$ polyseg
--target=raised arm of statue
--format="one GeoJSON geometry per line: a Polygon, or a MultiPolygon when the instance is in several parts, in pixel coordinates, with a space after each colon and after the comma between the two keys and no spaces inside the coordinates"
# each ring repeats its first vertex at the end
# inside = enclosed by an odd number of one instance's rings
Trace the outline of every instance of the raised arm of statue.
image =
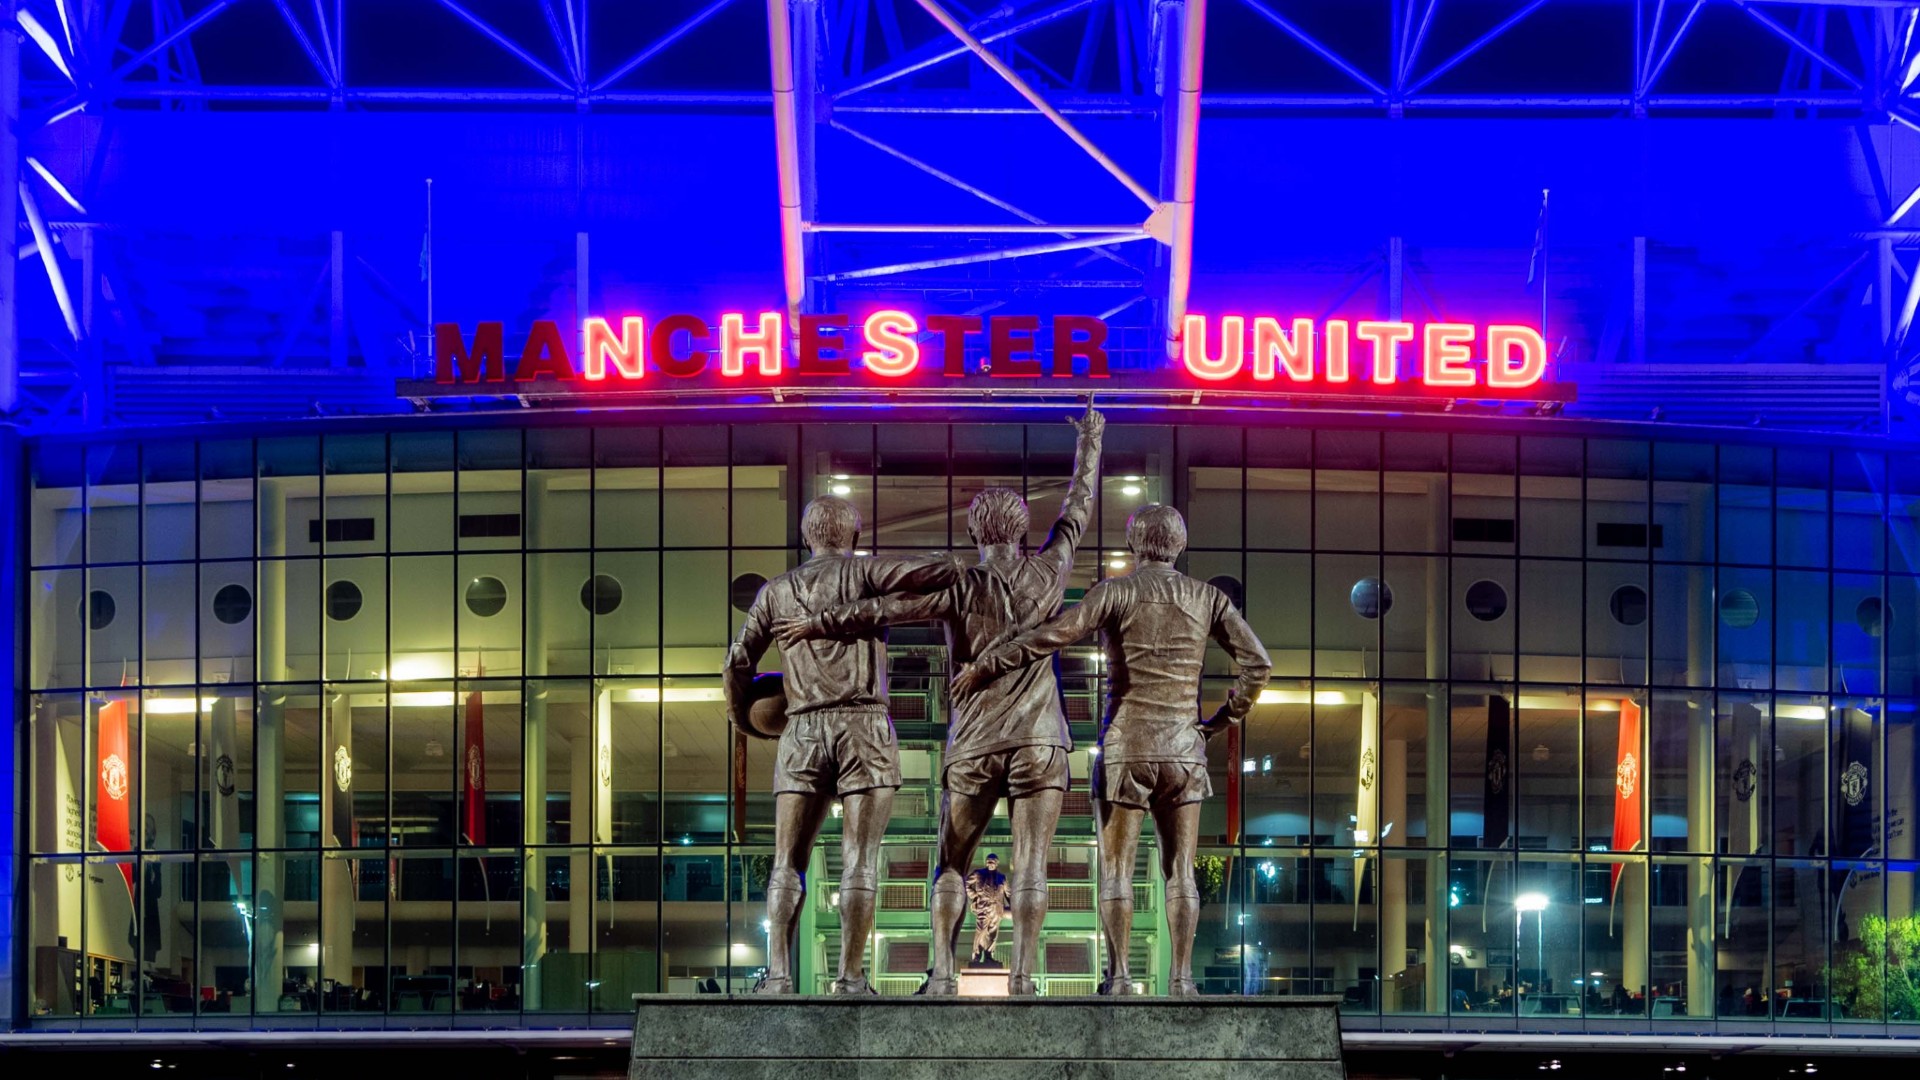
{"type": "Polygon", "coordinates": [[[1058,518],[1037,555],[1055,563],[1063,576],[1071,568],[1075,551],[1090,522],[1099,471],[1105,417],[1090,404],[1082,418],[1069,420],[1077,430],[1074,471],[1058,518]]]}

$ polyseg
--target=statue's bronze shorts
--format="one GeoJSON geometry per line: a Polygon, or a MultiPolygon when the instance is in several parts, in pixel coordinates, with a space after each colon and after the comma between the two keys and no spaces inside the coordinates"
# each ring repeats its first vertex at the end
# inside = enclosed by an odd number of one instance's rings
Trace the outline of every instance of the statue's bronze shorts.
{"type": "Polygon", "coordinates": [[[792,716],[777,746],[773,793],[831,793],[841,795],[878,788],[898,788],[902,782],[895,731],[888,717],[882,712],[825,710],[792,716]]]}
{"type": "Polygon", "coordinates": [[[1066,790],[1070,785],[1066,751],[1054,746],[1031,745],[1002,749],[948,763],[944,768],[943,785],[947,791],[970,796],[989,794],[1001,797],[1019,797],[1050,789],[1066,790]]]}
{"type": "Polygon", "coordinates": [[[1096,759],[1092,779],[1093,797],[1113,805],[1144,809],[1157,805],[1177,805],[1203,801],[1213,793],[1206,765],[1187,762],[1161,761],[1138,761],[1114,763],[1096,759]]]}

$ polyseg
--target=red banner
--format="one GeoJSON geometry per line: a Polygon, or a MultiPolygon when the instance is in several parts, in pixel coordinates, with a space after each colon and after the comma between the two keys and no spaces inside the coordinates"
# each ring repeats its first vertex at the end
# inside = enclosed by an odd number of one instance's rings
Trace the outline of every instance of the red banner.
{"type": "MultiPolygon", "coordinates": [[[[1641,723],[1642,715],[1640,707],[1631,700],[1622,700],[1616,759],[1614,816],[1611,848],[1618,852],[1637,850],[1643,840],[1642,799],[1643,774],[1641,723]]],[[[1610,900],[1616,894],[1624,865],[1616,862],[1611,868],[1610,900]]]]}
{"type": "MultiPolygon", "coordinates": [[[[130,801],[132,779],[130,762],[127,703],[117,699],[102,706],[98,713],[97,761],[96,839],[102,849],[108,852],[127,852],[131,850],[130,801]]],[[[129,860],[118,864],[131,896],[134,889],[134,866],[129,860]]]]}
{"type": "Polygon", "coordinates": [[[481,692],[475,690],[467,696],[462,759],[465,781],[464,814],[464,831],[468,843],[478,845],[486,844],[485,800],[486,796],[484,735],[484,712],[481,692]]]}

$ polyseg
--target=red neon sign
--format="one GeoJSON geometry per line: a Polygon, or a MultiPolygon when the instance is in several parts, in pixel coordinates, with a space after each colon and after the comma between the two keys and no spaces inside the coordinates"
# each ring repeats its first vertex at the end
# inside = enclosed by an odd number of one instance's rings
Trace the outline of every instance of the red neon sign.
{"type": "MultiPolygon", "coordinates": [[[[586,386],[647,385],[657,376],[747,384],[794,378],[809,380],[869,376],[889,383],[914,377],[957,378],[983,374],[996,379],[1109,378],[1108,327],[1099,317],[1074,315],[917,316],[907,311],[883,308],[857,320],[841,314],[806,314],[791,323],[781,312],[724,313],[716,324],[689,314],[587,319],[576,338],[551,319],[534,322],[518,358],[509,370],[503,323],[482,322],[469,339],[455,323],[435,325],[435,383],[445,386],[578,381],[586,386]],[[984,356],[967,348],[985,342],[984,356]],[[569,347],[582,350],[577,365],[569,347]]],[[[1520,325],[1293,318],[1230,314],[1185,316],[1175,373],[1199,384],[1257,390],[1339,390],[1374,393],[1481,390],[1495,396],[1537,386],[1546,375],[1547,347],[1538,330],[1520,325]]]]}

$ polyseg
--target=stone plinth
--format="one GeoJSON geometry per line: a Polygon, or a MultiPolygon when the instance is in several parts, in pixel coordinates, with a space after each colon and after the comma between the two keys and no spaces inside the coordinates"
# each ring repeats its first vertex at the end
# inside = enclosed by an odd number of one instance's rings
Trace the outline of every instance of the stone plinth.
{"type": "Polygon", "coordinates": [[[944,1080],[976,1068],[997,1080],[1208,1080],[1249,1077],[1271,1080],[1344,1080],[1336,998],[1010,998],[1006,999],[637,995],[630,1078],[640,1080],[944,1080]]]}

